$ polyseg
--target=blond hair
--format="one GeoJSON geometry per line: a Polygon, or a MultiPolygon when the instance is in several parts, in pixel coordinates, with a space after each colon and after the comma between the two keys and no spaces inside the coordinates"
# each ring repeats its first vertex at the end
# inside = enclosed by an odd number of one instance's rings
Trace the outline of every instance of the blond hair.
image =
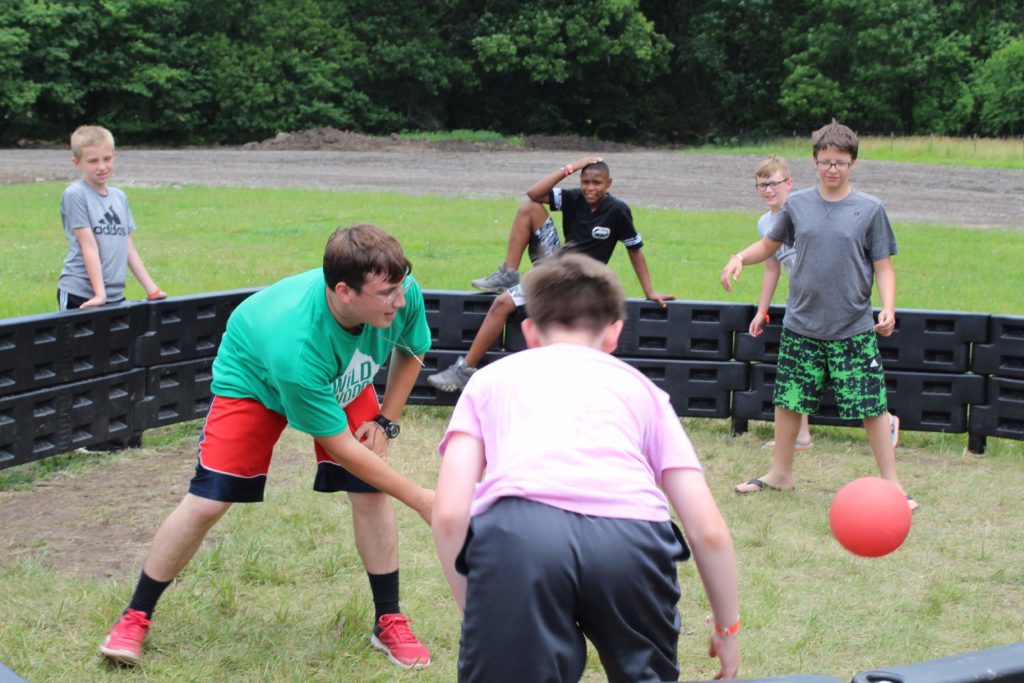
{"type": "Polygon", "coordinates": [[[115,145],[114,137],[110,131],[102,126],[92,125],[84,125],[76,129],[71,136],[70,141],[71,148],[76,159],[80,159],[85,148],[104,145],[108,145],[113,149],[115,145]]]}
{"type": "Polygon", "coordinates": [[[828,148],[832,148],[850,154],[852,161],[857,159],[859,143],[856,133],[848,127],[839,123],[834,117],[831,122],[814,132],[811,137],[814,157],[817,158],[818,153],[828,148]]]}
{"type": "Polygon", "coordinates": [[[776,155],[771,155],[762,161],[758,166],[755,173],[755,177],[769,177],[780,171],[785,178],[789,178],[790,172],[788,165],[784,160],[776,155]]]}

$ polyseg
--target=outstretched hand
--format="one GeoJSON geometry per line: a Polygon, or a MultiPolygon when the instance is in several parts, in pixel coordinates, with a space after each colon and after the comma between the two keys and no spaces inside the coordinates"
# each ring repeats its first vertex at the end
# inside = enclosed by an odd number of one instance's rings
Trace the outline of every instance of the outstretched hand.
{"type": "Polygon", "coordinates": [[[738,280],[742,271],[743,267],[742,261],[736,256],[731,256],[723,268],[720,277],[720,282],[725,290],[731,292],[732,290],[732,282],[738,280]]]}

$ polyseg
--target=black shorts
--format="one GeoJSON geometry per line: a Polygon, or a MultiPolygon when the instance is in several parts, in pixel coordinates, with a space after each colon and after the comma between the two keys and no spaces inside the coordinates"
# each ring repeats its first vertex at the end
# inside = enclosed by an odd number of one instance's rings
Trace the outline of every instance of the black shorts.
{"type": "Polygon", "coordinates": [[[505,498],[471,520],[471,530],[457,566],[467,575],[468,585],[458,664],[459,682],[579,681],[586,661],[585,636],[594,644],[610,681],[675,681],[679,676],[677,652],[680,621],[677,605],[680,595],[675,562],[685,557],[681,536],[671,523],[585,516],[520,498],[505,498]]]}

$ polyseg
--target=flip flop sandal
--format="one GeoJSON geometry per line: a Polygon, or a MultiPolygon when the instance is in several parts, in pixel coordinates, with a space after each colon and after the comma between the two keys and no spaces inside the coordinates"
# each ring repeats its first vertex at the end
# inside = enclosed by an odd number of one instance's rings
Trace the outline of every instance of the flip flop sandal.
{"type": "Polygon", "coordinates": [[[766,490],[769,491],[781,491],[784,489],[780,489],[769,484],[758,478],[754,478],[746,482],[747,485],[752,485],[756,487],[756,489],[752,491],[739,491],[738,489],[734,489],[737,494],[744,495],[759,493],[766,490]]]}

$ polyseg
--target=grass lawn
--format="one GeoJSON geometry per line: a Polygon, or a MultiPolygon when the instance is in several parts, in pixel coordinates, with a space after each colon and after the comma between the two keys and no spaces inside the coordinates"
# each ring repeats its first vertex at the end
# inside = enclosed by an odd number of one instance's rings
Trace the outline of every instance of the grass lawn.
{"type": "MultiPolygon", "coordinates": [[[[893,555],[871,561],[850,556],[831,538],[826,517],[832,495],[848,480],[877,472],[860,430],[815,427],[815,447],[796,461],[797,492],[736,497],[731,485],[764,472],[771,457],[759,444],[770,436],[770,426],[754,422],[751,434],[731,439],[726,421],[684,419],[736,541],[741,581],[743,677],[819,672],[848,680],[853,672],[1024,640],[1024,507],[1019,502],[1024,443],[991,438],[985,457],[964,453],[965,436],[905,433],[897,457],[901,478],[922,506],[906,544],[893,555]]],[[[95,652],[99,641],[130,595],[137,573],[86,577],[64,571],[46,547],[8,547],[0,565],[0,661],[30,681],[152,680],[157,681],[453,681],[458,644],[458,617],[437,564],[429,531],[412,511],[399,509],[404,609],[416,620],[415,629],[434,652],[435,664],[424,672],[400,673],[367,646],[370,594],[353,542],[345,499],[311,493],[308,438],[289,431],[279,446],[265,504],[233,508],[161,602],[141,672],[107,667],[95,652]]],[[[462,290],[499,262],[514,202],[290,190],[182,188],[131,188],[140,251],[160,287],[175,295],[262,285],[319,263],[327,234],[338,225],[371,219],[400,237],[425,288],[462,290]]],[[[976,231],[949,226],[897,224],[898,307],[1024,314],[1017,281],[1024,258],[1024,234],[1007,230],[976,231]]],[[[729,254],[754,240],[755,213],[636,210],[655,287],[689,300],[755,301],[760,285],[761,267],[749,268],[731,296],[718,285],[718,273],[729,254]]],[[[0,318],[55,310],[54,285],[65,249],[55,216],[63,183],[0,186],[0,235],[7,255],[0,276],[0,318]]],[[[145,449],[94,458],[71,457],[75,467],[0,473],[1,498],[45,490],[54,480],[75,488],[142,458],[166,458],[186,466],[193,458],[197,423],[147,432],[145,449]]],[[[436,445],[450,412],[443,408],[409,407],[390,459],[404,474],[430,486],[437,476],[436,445]]],[[[705,600],[692,562],[679,567],[682,584],[680,654],[683,680],[709,679],[717,669],[706,656],[705,600]]],[[[136,520],[146,540],[166,510],[124,510],[113,504],[94,513],[136,520]]],[[[641,293],[621,248],[612,262],[633,297],[641,293]]],[[[585,681],[605,680],[592,656],[585,681]]],[[[139,286],[131,281],[128,297],[141,298],[139,286]]]]}

